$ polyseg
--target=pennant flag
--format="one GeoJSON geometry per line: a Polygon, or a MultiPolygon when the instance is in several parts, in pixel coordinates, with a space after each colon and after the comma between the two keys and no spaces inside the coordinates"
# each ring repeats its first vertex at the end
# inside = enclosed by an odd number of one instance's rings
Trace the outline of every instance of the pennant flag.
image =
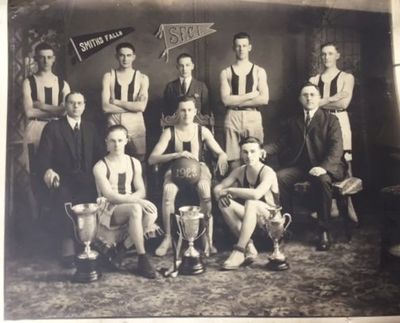
{"type": "Polygon", "coordinates": [[[77,58],[80,62],[119,39],[130,33],[134,31],[134,27],[127,27],[125,28],[115,29],[96,33],[81,35],[69,38],[77,58]]]}
{"type": "Polygon", "coordinates": [[[160,57],[165,57],[167,62],[169,57],[169,50],[177,47],[192,41],[204,37],[217,31],[210,28],[214,23],[179,23],[177,24],[161,24],[155,36],[161,39],[164,37],[165,44],[165,48],[160,57]]]}

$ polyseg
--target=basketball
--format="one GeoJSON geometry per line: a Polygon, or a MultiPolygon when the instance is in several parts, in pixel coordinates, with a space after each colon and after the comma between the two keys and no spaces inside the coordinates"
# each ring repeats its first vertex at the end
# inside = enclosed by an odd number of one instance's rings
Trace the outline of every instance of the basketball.
{"type": "Polygon", "coordinates": [[[173,162],[171,170],[172,172],[172,179],[176,185],[188,184],[197,184],[200,179],[200,175],[201,169],[200,164],[197,160],[182,157],[182,158],[177,159],[173,162]]]}

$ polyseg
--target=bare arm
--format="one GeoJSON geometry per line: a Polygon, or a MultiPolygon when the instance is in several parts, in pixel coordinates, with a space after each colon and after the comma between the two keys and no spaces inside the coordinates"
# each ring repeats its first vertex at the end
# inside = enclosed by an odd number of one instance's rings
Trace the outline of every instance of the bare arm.
{"type": "Polygon", "coordinates": [[[166,128],[161,135],[159,140],[149,157],[148,162],[151,166],[152,165],[160,163],[165,163],[178,158],[182,156],[182,153],[176,153],[164,154],[164,153],[168,146],[169,141],[171,137],[171,133],[169,128],[166,128]]]}
{"type": "Polygon", "coordinates": [[[248,188],[232,187],[227,189],[227,193],[231,195],[234,198],[239,198],[247,200],[258,200],[264,196],[271,188],[274,182],[276,182],[276,174],[272,169],[265,167],[261,174],[260,179],[260,184],[255,188],[248,188]]]}
{"type": "MultiPolygon", "coordinates": [[[[348,73],[342,72],[343,84],[341,88],[335,95],[321,99],[320,106],[326,109],[347,109],[350,103],[352,98],[355,80],[353,75],[348,73]]],[[[311,77],[310,82],[317,85],[317,77],[311,77]]]]}
{"type": "Polygon", "coordinates": [[[228,169],[228,158],[226,154],[222,149],[208,128],[202,127],[202,135],[206,143],[206,144],[214,154],[218,156],[217,166],[221,175],[225,175],[228,169]]]}
{"type": "Polygon", "coordinates": [[[264,105],[268,104],[269,100],[269,91],[268,87],[266,71],[264,69],[260,68],[258,70],[258,96],[252,98],[247,100],[241,104],[239,105],[244,107],[248,107],[264,105]]]}
{"type": "Polygon", "coordinates": [[[38,101],[33,101],[31,95],[31,89],[30,84],[28,79],[25,79],[22,84],[23,104],[25,114],[27,118],[48,118],[58,116],[63,114],[65,110],[63,106],[57,106],[45,104],[38,101]]]}
{"type": "MultiPolygon", "coordinates": [[[[141,191],[137,194],[138,191],[132,194],[121,194],[113,190],[108,179],[107,180],[106,173],[107,173],[105,164],[101,161],[96,163],[93,169],[93,173],[95,178],[96,185],[102,196],[103,196],[110,202],[114,204],[133,203],[137,202],[144,197],[143,191],[141,191]]],[[[135,178],[136,176],[137,168],[135,163],[135,178]]],[[[139,172],[141,177],[141,167],[139,172]]]]}
{"type": "Polygon", "coordinates": [[[259,96],[259,91],[255,91],[241,95],[232,95],[231,93],[231,89],[230,85],[228,81],[228,77],[226,71],[227,70],[223,70],[220,75],[220,93],[222,102],[223,102],[226,107],[233,106],[242,106],[244,102],[248,100],[256,97],[259,96]]]}
{"type": "Polygon", "coordinates": [[[111,93],[111,73],[105,73],[103,77],[102,86],[102,106],[103,112],[107,114],[110,113],[124,113],[127,111],[126,110],[112,103],[113,99],[111,93]]]}
{"type": "Polygon", "coordinates": [[[214,194],[217,200],[221,198],[222,196],[226,194],[225,190],[230,187],[237,181],[239,173],[240,173],[240,168],[235,168],[229,175],[218,184],[215,186],[214,190],[214,194]]]}
{"type": "Polygon", "coordinates": [[[146,108],[148,100],[149,79],[146,75],[142,74],[141,73],[140,87],[139,92],[137,98],[137,100],[132,102],[113,99],[112,102],[115,105],[125,110],[133,112],[144,112],[146,108]]]}

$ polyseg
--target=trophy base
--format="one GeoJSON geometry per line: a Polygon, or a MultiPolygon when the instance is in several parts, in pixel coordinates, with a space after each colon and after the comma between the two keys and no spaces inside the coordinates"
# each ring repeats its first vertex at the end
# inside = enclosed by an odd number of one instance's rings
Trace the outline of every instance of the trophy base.
{"type": "Polygon", "coordinates": [[[99,258],[89,259],[90,258],[83,259],[78,256],[76,259],[76,267],[77,269],[75,273],[72,278],[72,282],[75,283],[89,283],[95,281],[96,281],[102,276],[101,272],[98,268],[97,259],[99,258]]]}
{"type": "Polygon", "coordinates": [[[271,260],[267,263],[266,268],[271,271],[282,271],[286,270],[290,268],[289,264],[285,260],[269,259],[271,260]]]}
{"type": "Polygon", "coordinates": [[[183,275],[196,275],[201,274],[205,272],[205,267],[202,262],[200,257],[191,257],[183,256],[182,258],[182,262],[179,268],[179,273],[183,275]]]}

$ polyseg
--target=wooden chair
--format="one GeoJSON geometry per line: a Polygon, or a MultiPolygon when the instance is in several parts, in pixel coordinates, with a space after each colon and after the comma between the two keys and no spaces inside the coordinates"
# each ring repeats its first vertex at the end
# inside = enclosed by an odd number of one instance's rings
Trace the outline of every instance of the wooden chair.
{"type": "MultiPolygon", "coordinates": [[[[352,203],[351,196],[356,194],[363,189],[362,184],[362,180],[358,178],[352,176],[351,165],[351,161],[347,158],[344,157],[348,166],[347,171],[346,178],[342,181],[335,182],[332,184],[333,190],[333,197],[337,202],[338,212],[344,224],[344,231],[347,241],[350,242],[352,238],[352,233],[354,226],[358,224],[358,218],[352,203]]],[[[294,186],[294,191],[299,194],[305,194],[309,192],[312,184],[308,181],[297,183],[294,186]]]]}
{"type": "MultiPolygon", "coordinates": [[[[199,202],[196,190],[193,187],[193,190],[187,190],[179,192],[175,201],[176,211],[180,205],[181,206],[185,204],[198,204],[199,202]]],[[[214,136],[215,119],[213,114],[206,115],[197,112],[193,121],[208,128],[214,136]]],[[[166,168],[156,164],[153,168],[154,183],[155,191],[162,193],[163,189],[162,185],[166,168]]],[[[216,174],[215,167],[216,163],[211,152],[204,146],[202,150],[203,152],[203,159],[209,168],[214,178],[216,174]]],[[[162,130],[168,127],[174,126],[178,121],[179,116],[176,114],[165,116],[163,113],[160,120],[160,125],[162,130]]],[[[212,245],[213,233],[213,219],[209,223],[210,228],[206,232],[209,244],[212,245]]],[[[174,218],[170,223],[174,224],[174,218]]]]}

